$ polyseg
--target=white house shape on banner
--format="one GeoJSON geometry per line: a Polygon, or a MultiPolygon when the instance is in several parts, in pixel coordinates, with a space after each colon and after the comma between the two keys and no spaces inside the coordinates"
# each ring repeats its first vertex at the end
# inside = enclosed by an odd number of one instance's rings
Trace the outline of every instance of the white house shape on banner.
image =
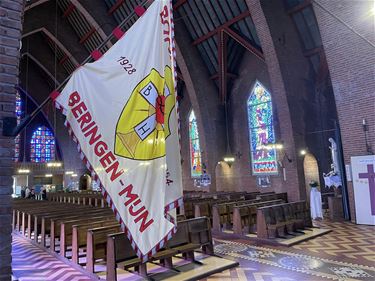
{"type": "Polygon", "coordinates": [[[351,157],[351,161],[353,180],[354,195],[355,199],[356,221],[358,224],[375,225],[375,155],[369,155],[363,156],[351,157]]]}
{"type": "Polygon", "coordinates": [[[182,187],[177,108],[175,85],[175,71],[172,12],[171,2],[166,0],[155,1],[142,17],[138,19],[131,29],[96,62],[85,64],[75,71],[62,92],[55,100],[56,107],[60,108],[66,116],[66,124],[78,145],[82,158],[103,190],[103,194],[111,206],[138,255],[145,260],[163,246],[176,230],[175,219],[175,212],[168,213],[173,209],[182,204],[182,187]]]}

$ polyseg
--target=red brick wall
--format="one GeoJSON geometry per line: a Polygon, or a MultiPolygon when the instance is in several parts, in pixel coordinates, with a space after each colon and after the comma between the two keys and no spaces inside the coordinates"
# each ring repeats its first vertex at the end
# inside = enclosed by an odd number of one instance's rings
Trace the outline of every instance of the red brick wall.
{"type": "Polygon", "coordinates": [[[3,117],[13,117],[15,108],[15,86],[18,82],[19,50],[22,25],[21,20],[21,16],[23,9],[23,0],[4,0],[0,2],[0,223],[1,227],[0,234],[0,280],[11,280],[11,202],[13,165],[14,147],[14,139],[2,136],[3,126],[3,117]]]}
{"type": "MultiPolygon", "coordinates": [[[[252,175],[251,166],[250,143],[249,138],[248,115],[247,101],[254,85],[257,80],[271,92],[273,98],[274,116],[275,124],[278,124],[277,119],[277,114],[279,107],[275,100],[274,93],[270,90],[271,86],[266,64],[261,60],[250,53],[246,52],[243,57],[238,72],[238,77],[234,82],[230,95],[228,104],[229,126],[229,136],[232,153],[237,154],[236,161],[229,170],[222,164],[217,167],[219,174],[217,180],[218,189],[227,190],[246,191],[250,192],[255,191],[282,191],[284,182],[282,176],[282,170],[279,166],[279,176],[270,176],[272,186],[266,190],[264,188],[258,189],[256,182],[256,177],[252,175]],[[219,188],[220,181],[222,188],[219,188]]],[[[274,131],[278,131],[277,127],[274,131]]]]}
{"type": "Polygon", "coordinates": [[[264,55],[271,86],[269,90],[272,92],[274,100],[278,107],[277,117],[280,122],[280,139],[283,140],[286,152],[290,158],[295,160],[291,163],[285,163],[286,172],[287,176],[287,180],[278,191],[288,192],[288,195],[291,200],[297,200],[301,198],[305,192],[304,191],[303,184],[300,177],[303,179],[303,172],[300,165],[297,165],[297,160],[296,145],[294,137],[290,109],[287,98],[287,91],[285,82],[284,82],[280,63],[274,42],[267,19],[264,13],[260,0],[245,0],[251,13],[262,48],[264,55]]]}
{"type": "MultiPolygon", "coordinates": [[[[374,7],[373,1],[352,1],[330,0],[312,1],[319,27],[332,81],[342,136],[345,164],[349,164],[351,156],[367,155],[362,124],[363,117],[367,120],[369,127],[369,142],[374,152],[375,148],[375,54],[375,35],[374,16],[369,13],[374,7]]],[[[349,182],[349,193],[351,217],[355,221],[355,207],[352,182],[349,182]]]]}

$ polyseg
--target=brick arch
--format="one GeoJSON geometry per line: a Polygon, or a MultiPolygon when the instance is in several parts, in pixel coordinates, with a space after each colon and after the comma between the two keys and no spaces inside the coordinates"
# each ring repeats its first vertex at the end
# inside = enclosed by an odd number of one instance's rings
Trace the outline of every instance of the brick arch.
{"type": "Polygon", "coordinates": [[[316,181],[320,186],[320,181],[318,163],[316,157],[311,153],[307,153],[304,158],[303,163],[304,170],[305,182],[306,198],[309,199],[309,195],[310,191],[309,184],[312,181],[316,181]]]}
{"type": "MultiPolygon", "coordinates": [[[[176,52],[177,54],[176,59],[184,80],[189,98],[191,103],[191,107],[189,110],[193,109],[197,119],[198,128],[200,135],[200,144],[202,152],[202,162],[206,164],[207,171],[211,176],[211,182],[210,191],[216,191],[215,169],[218,159],[214,159],[217,153],[216,145],[212,139],[216,135],[210,135],[210,132],[215,132],[214,116],[212,114],[210,119],[207,110],[207,102],[202,102],[202,98],[198,98],[197,87],[197,83],[193,82],[193,78],[189,70],[190,66],[181,50],[179,46],[179,42],[176,42],[176,52]],[[206,123],[202,123],[204,119],[206,123]]],[[[189,177],[191,180],[183,182],[185,189],[187,185],[193,186],[193,179],[191,179],[189,169],[189,177]]],[[[187,142],[188,140],[182,139],[182,143],[187,142]]],[[[184,169],[184,173],[188,173],[187,169],[184,169]]]]}
{"type": "Polygon", "coordinates": [[[56,83],[56,85],[60,85],[60,83],[51,73],[39,60],[29,53],[27,52],[21,54],[21,59],[25,56],[26,56],[32,60],[38,67],[50,77],[52,81],[56,83]]]}
{"type": "MultiPolygon", "coordinates": [[[[107,36],[103,30],[93,17],[90,14],[83,6],[78,0],[71,0],[71,3],[79,10],[81,14],[85,16],[86,20],[94,27],[103,39],[107,36]]],[[[26,12],[40,5],[49,1],[51,0],[40,0],[30,5],[29,5],[25,8],[25,12],[26,12]]],[[[112,45],[111,42],[108,42],[107,45],[109,49],[112,45]]]]}
{"type": "Polygon", "coordinates": [[[177,62],[178,64],[185,82],[188,95],[192,106],[189,111],[189,116],[192,110],[194,110],[195,115],[196,115],[198,127],[199,132],[202,132],[200,136],[200,140],[201,150],[206,151],[206,139],[203,128],[204,128],[202,122],[201,107],[197,98],[197,95],[195,90],[193,86],[193,81],[187,67],[185,60],[177,43],[176,44],[177,62]]]}

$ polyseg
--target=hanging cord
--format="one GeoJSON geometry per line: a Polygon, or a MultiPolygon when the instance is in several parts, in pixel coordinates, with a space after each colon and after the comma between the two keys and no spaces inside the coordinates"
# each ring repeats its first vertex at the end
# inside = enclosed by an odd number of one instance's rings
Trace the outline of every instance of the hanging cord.
{"type": "Polygon", "coordinates": [[[57,25],[57,0],[55,3],[55,36],[56,40],[54,43],[54,89],[58,88],[57,87],[56,74],[57,76],[57,43],[55,42],[58,40],[58,36],[57,31],[58,30],[57,25]]]}
{"type": "MultiPolygon", "coordinates": [[[[56,161],[57,157],[57,152],[56,137],[57,133],[56,118],[56,107],[55,107],[52,102],[51,105],[53,108],[53,127],[55,140],[54,145],[54,151],[53,160],[56,161]]],[[[58,88],[57,87],[57,44],[58,43],[54,42],[54,89],[58,88]]],[[[58,31],[57,12],[57,0],[55,3],[55,37],[57,41],[58,39],[58,31]]]]}
{"type": "MultiPolygon", "coordinates": [[[[24,112],[24,116],[28,115],[27,114],[28,104],[28,94],[29,76],[29,38],[28,36],[26,43],[27,54],[26,59],[26,86],[25,84],[26,90],[25,101],[24,112]]],[[[26,163],[26,144],[27,126],[26,124],[25,129],[23,132],[23,164],[26,163]]]]}
{"type": "Polygon", "coordinates": [[[227,148],[227,152],[225,152],[229,155],[231,154],[231,150],[229,140],[229,130],[228,126],[229,128],[228,119],[228,111],[227,107],[228,107],[227,101],[227,97],[225,95],[224,99],[225,111],[225,116],[226,132],[227,148]]]}

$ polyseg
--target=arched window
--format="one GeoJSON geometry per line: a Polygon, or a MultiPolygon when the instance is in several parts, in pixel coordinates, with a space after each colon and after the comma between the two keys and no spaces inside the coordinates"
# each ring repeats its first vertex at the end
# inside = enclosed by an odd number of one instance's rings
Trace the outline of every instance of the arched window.
{"type": "Polygon", "coordinates": [[[44,126],[41,126],[36,129],[33,134],[31,139],[30,154],[30,158],[31,162],[48,162],[55,159],[55,139],[51,130],[44,126]]]}
{"type": "MultiPolygon", "coordinates": [[[[20,95],[17,91],[16,96],[16,105],[15,112],[17,120],[17,125],[20,123],[22,115],[22,100],[20,95]]],[[[20,153],[20,138],[21,140],[20,134],[15,137],[15,153],[14,158],[15,162],[17,162],[19,161],[20,153]]]]}
{"type": "Polygon", "coordinates": [[[192,110],[189,116],[189,140],[191,160],[191,176],[194,177],[198,177],[202,175],[202,167],[201,152],[200,148],[199,139],[198,128],[196,118],[193,110],[192,110]]]}
{"type": "Polygon", "coordinates": [[[257,80],[247,103],[250,143],[252,172],[254,175],[277,174],[278,172],[277,158],[275,146],[275,136],[273,122],[273,116],[272,99],[270,94],[257,80]]]}

